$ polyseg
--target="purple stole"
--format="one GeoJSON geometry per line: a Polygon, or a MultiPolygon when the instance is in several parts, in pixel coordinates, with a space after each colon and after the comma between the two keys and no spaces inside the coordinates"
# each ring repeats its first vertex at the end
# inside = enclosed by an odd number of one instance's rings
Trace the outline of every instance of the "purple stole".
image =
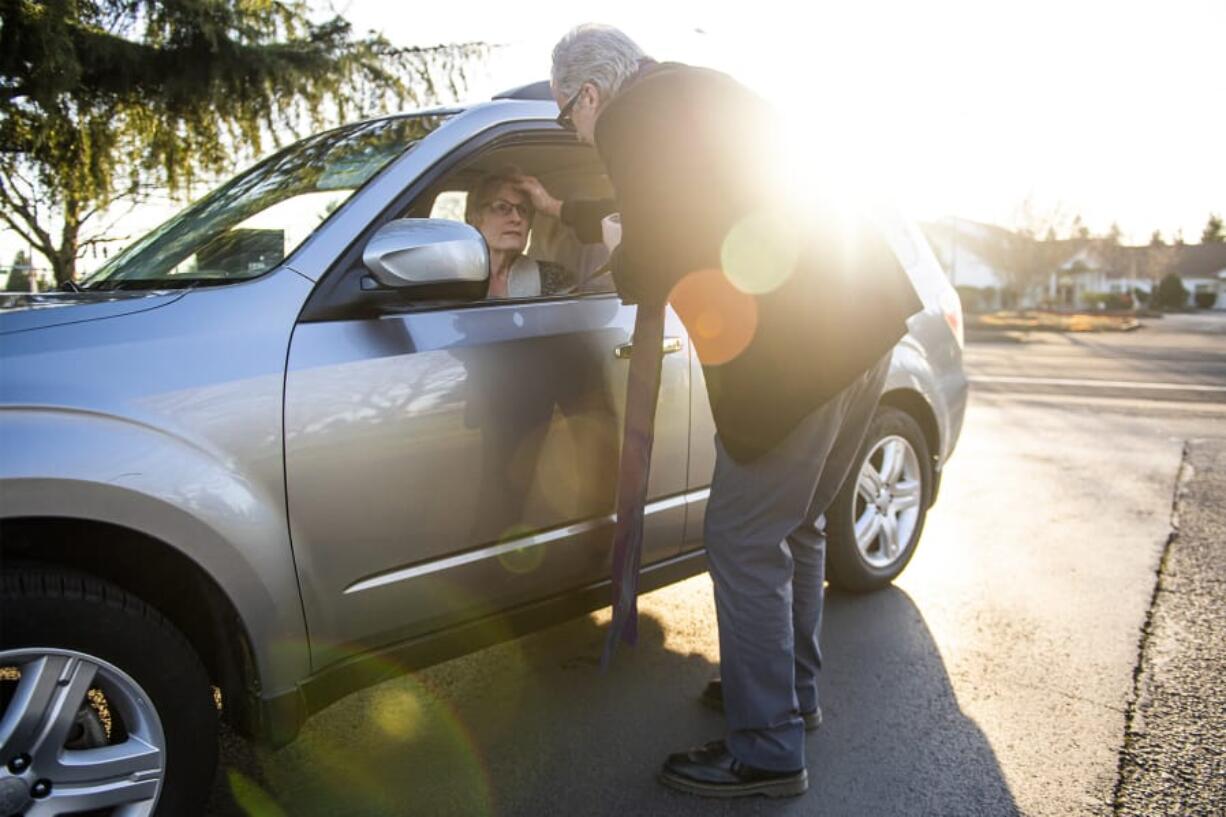
{"type": "Polygon", "coordinates": [[[644,528],[644,517],[653,440],[654,422],[661,376],[665,304],[657,306],[640,304],[636,308],[632,351],[629,365],[624,428],[616,495],[616,519],[613,542],[612,577],[613,613],[601,661],[602,670],[607,670],[619,639],[633,646],[637,639],[637,597],[644,528]]]}

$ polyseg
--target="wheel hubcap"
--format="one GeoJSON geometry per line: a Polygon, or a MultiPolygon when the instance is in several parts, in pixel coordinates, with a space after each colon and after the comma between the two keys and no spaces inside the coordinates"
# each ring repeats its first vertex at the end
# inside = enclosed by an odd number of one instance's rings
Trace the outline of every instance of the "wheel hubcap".
{"type": "Polygon", "coordinates": [[[919,520],[922,494],[922,480],[919,459],[912,445],[902,436],[888,436],[877,442],[862,465],[852,503],[857,547],[864,562],[877,569],[889,569],[902,558],[910,544],[919,520]]]}
{"type": "Polygon", "coordinates": [[[146,817],[154,811],[165,774],[165,741],[161,723],[146,694],[133,678],[104,660],[75,651],[38,648],[0,651],[0,668],[5,668],[0,725],[0,759],[7,759],[7,765],[0,769],[0,814],[22,814],[33,817],[112,809],[124,817],[146,817]],[[94,710],[93,701],[101,695],[108,711],[101,718],[94,710]]]}

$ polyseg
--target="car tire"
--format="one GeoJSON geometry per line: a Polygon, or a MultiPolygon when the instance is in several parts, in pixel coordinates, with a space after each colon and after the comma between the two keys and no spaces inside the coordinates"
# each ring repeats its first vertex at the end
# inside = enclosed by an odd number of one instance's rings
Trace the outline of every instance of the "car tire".
{"type": "Polygon", "coordinates": [[[115,585],[80,573],[40,568],[7,569],[0,580],[0,736],[7,739],[0,765],[6,797],[30,798],[17,813],[40,804],[52,812],[109,814],[116,805],[131,804],[129,813],[157,817],[187,817],[202,812],[216,771],[218,747],[218,714],[208,676],[197,654],[179,631],[157,611],[115,585]],[[20,711],[36,714],[37,727],[12,729],[20,711]],[[72,712],[71,717],[54,717],[56,712],[72,712]]]}
{"type": "Polygon", "coordinates": [[[832,588],[858,593],[869,592],[887,586],[904,570],[913,555],[922,532],[933,486],[933,467],[927,441],[921,428],[911,415],[893,406],[879,406],[846,480],[826,514],[828,539],[827,574],[832,588]]]}

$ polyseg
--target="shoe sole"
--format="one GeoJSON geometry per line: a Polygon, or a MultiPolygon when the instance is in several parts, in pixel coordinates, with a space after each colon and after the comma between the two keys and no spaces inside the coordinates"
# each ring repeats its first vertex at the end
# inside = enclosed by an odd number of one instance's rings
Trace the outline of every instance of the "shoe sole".
{"type": "Polygon", "coordinates": [[[804,794],[808,788],[807,771],[795,778],[740,784],[708,784],[678,776],[662,770],[658,778],[661,783],[673,789],[705,797],[716,798],[732,798],[750,796],[763,796],[769,798],[779,798],[794,797],[804,794]]]}
{"type": "MultiPolygon", "coordinates": [[[[822,717],[820,711],[803,715],[804,727],[806,732],[813,732],[818,730],[822,723],[822,717]]],[[[706,697],[700,697],[700,702],[708,708],[723,714],[724,710],[722,700],[718,700],[706,697]]]]}

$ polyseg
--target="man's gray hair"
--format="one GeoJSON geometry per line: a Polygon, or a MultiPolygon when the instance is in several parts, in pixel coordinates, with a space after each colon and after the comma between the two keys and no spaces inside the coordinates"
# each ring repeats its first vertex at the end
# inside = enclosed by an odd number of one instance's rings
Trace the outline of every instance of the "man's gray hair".
{"type": "Polygon", "coordinates": [[[589,23],[574,28],[559,41],[553,50],[551,80],[559,95],[569,98],[578,92],[583,83],[591,82],[598,88],[603,102],[613,98],[625,82],[638,71],[640,60],[647,56],[642,49],[623,32],[612,26],[589,23]]]}

